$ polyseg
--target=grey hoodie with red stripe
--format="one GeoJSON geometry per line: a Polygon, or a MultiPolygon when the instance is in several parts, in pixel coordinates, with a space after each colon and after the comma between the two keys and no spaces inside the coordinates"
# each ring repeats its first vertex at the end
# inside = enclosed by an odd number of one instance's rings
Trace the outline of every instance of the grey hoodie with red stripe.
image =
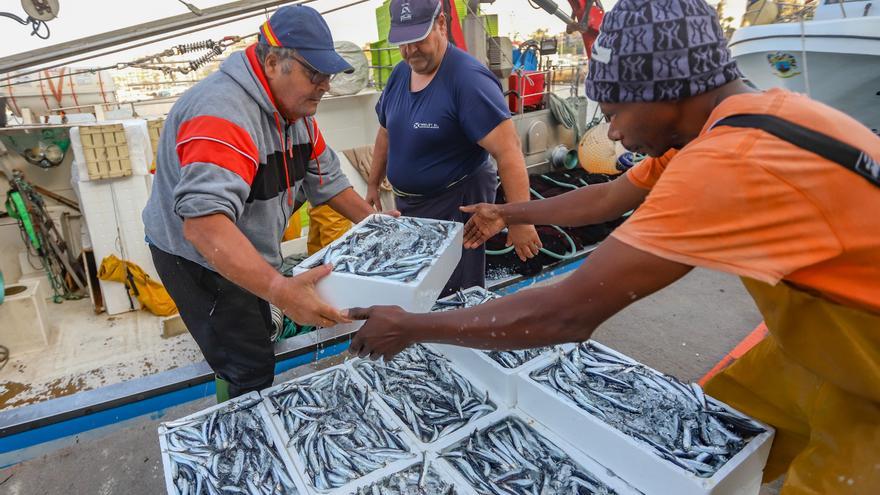
{"type": "Polygon", "coordinates": [[[151,194],[142,216],[148,241],[157,248],[214,269],[183,235],[183,219],[221,213],[230,218],[269,263],[276,267],[281,265],[280,242],[294,207],[293,198],[306,198],[314,205],[322,204],[351,186],[341,170],[337,154],[326,145],[314,119],[310,117],[288,124],[278,112],[252,45],[244,51],[234,53],[222,64],[219,70],[183,94],[168,114],[159,142],[156,173],[151,194]]]}

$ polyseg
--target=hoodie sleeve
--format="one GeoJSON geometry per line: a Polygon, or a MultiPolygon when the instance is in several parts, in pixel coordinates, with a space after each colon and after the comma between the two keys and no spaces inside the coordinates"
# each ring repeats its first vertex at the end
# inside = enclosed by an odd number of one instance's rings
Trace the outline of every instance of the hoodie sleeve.
{"type": "Polygon", "coordinates": [[[335,196],[351,186],[347,178],[341,169],[340,161],[334,150],[327,146],[314,118],[308,118],[304,124],[309,140],[312,144],[312,151],[304,182],[305,191],[310,203],[314,206],[320,205],[325,203],[335,196]]]}
{"type": "Polygon", "coordinates": [[[182,218],[200,217],[221,212],[235,222],[240,218],[258,167],[258,149],[251,136],[244,128],[231,121],[216,116],[200,115],[185,121],[180,125],[176,139],[176,150],[180,165],[180,179],[173,192],[175,214],[182,218]]]}

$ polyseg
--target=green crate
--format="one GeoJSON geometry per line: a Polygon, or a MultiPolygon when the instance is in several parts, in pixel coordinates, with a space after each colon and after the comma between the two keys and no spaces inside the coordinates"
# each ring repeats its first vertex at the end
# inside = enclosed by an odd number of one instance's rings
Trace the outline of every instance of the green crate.
{"type": "Polygon", "coordinates": [[[498,18],[497,14],[488,14],[486,15],[481,16],[488,37],[498,37],[498,18]]]}
{"type": "Polygon", "coordinates": [[[397,47],[390,44],[384,39],[370,44],[371,59],[371,63],[374,67],[373,72],[374,78],[377,88],[383,88],[390,75],[394,65],[402,61],[402,57],[397,47]]]}

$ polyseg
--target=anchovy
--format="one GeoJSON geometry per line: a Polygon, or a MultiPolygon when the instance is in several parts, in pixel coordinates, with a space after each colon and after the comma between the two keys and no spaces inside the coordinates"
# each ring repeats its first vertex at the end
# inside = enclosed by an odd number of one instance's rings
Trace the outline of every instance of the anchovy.
{"type": "MultiPolygon", "coordinates": [[[[437,301],[432,310],[434,312],[468,308],[476,306],[500,297],[498,294],[477,286],[463,291],[459,290],[454,294],[437,301]]],[[[528,349],[503,351],[482,351],[499,364],[505,368],[512,369],[518,367],[548,351],[552,347],[540,347],[528,349]]]]}
{"type": "Polygon", "coordinates": [[[288,447],[304,464],[308,483],[321,491],[337,488],[395,461],[414,457],[397,432],[380,414],[367,391],[355,383],[347,370],[336,369],[302,380],[297,380],[284,385],[268,396],[283,424],[289,439],[288,447]]]}
{"type": "Polygon", "coordinates": [[[613,489],[604,484],[593,474],[578,465],[562,451],[524,422],[514,417],[508,417],[485,429],[476,431],[468,437],[439,454],[456,468],[479,493],[524,495],[558,493],[607,495],[616,493],[613,489]]]}
{"type": "Polygon", "coordinates": [[[228,405],[209,414],[190,419],[180,420],[164,423],[168,448],[164,453],[169,455],[173,495],[184,494],[245,493],[252,494],[298,494],[294,484],[271,438],[265,433],[266,427],[255,408],[261,399],[245,399],[228,405]]]}
{"type": "Polygon", "coordinates": [[[382,479],[368,486],[359,488],[355,495],[371,495],[375,494],[388,495],[453,495],[457,493],[454,486],[448,481],[442,478],[433,468],[430,462],[423,458],[422,462],[411,467],[382,479]]]}
{"type": "Polygon", "coordinates": [[[570,399],[582,409],[628,435],[648,445],[661,457],[676,465],[701,477],[710,477],[753,438],[765,431],[759,424],[707,400],[700,386],[696,384],[687,385],[673,377],[658,373],[638,363],[620,358],[588,341],[566,354],[560,354],[553,364],[530,374],[531,379],[543,383],[558,393],[570,399]]]}
{"type": "Polygon", "coordinates": [[[430,220],[408,217],[395,218],[385,215],[377,215],[349,233],[342,239],[326,248],[317,259],[304,267],[312,268],[321,264],[333,264],[334,272],[345,272],[367,277],[379,277],[408,283],[416,280],[425,269],[434,263],[440,254],[438,250],[455,231],[455,222],[430,220]]]}
{"type": "Polygon", "coordinates": [[[496,406],[489,400],[488,394],[480,394],[469,382],[453,369],[454,365],[446,358],[420,345],[415,345],[398,354],[391,362],[377,363],[366,360],[359,361],[353,366],[409,429],[424,442],[429,443],[478,419],[496,410],[496,406]]]}

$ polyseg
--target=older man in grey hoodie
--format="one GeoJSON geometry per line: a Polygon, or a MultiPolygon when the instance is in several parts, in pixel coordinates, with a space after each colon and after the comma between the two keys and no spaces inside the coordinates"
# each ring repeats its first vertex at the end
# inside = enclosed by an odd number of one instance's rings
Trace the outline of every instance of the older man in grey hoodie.
{"type": "Polygon", "coordinates": [[[259,43],[229,57],[216,72],[186,92],[169,112],[159,145],[158,165],[153,190],[142,217],[159,276],[177,305],[183,319],[218,378],[218,400],[271,386],[274,376],[274,352],[270,341],[271,325],[270,302],[299,323],[326,326],[347,321],[345,316],[316,296],[315,283],[332,269],[324,265],[292,279],[284,277],[277,270],[281,263],[280,242],[289,217],[295,210],[294,198],[305,196],[313,205],[326,204],[357,223],[374,210],[354,191],[341,171],[336,153],[327,147],[313,115],[334,74],[353,70],[334,50],[329,28],[318,12],[306,6],[281,7],[260,29],[259,43]]]}

